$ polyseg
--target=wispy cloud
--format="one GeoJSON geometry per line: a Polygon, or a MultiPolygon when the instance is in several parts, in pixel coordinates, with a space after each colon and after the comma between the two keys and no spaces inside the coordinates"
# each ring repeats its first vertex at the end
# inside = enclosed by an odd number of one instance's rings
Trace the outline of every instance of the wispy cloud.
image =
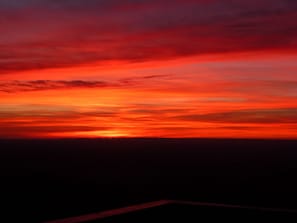
{"type": "Polygon", "coordinates": [[[114,86],[112,85],[102,81],[95,81],[73,80],[68,80],[70,81],[62,80],[34,80],[32,81],[18,81],[0,82],[0,91],[10,93],[16,92],[31,91],[55,90],[58,89],[80,88],[101,88],[110,86],[114,86]]]}
{"type": "Polygon", "coordinates": [[[280,2],[276,0],[247,1],[233,2],[225,0],[185,1],[176,0],[172,1],[128,1],[106,0],[85,1],[81,0],[71,1],[1,1],[1,17],[5,22],[0,27],[0,73],[24,70],[61,67],[66,67],[95,62],[118,61],[132,62],[161,60],[196,55],[213,54],[229,52],[241,52],[263,50],[271,50],[296,51],[297,45],[295,38],[296,34],[297,8],[297,1],[284,0],[280,2]]]}
{"type": "Polygon", "coordinates": [[[120,79],[113,82],[101,81],[77,80],[38,80],[20,81],[16,80],[12,81],[0,81],[0,92],[12,93],[19,92],[33,91],[56,90],[62,89],[89,88],[95,88],[120,87],[129,87],[137,85],[141,85],[145,84],[147,80],[151,80],[153,79],[157,81],[163,79],[167,79],[171,77],[171,75],[150,75],[146,76],[134,76],[120,79]]]}
{"type": "Polygon", "coordinates": [[[297,110],[296,106],[297,86],[296,70],[297,34],[297,0],[243,0],[239,1],[223,0],[91,0],[0,0],[0,135],[34,136],[69,132],[69,136],[77,134],[84,135],[116,134],[135,136],[212,137],[247,136],[255,136],[278,137],[280,131],[283,136],[296,137],[297,110]],[[273,132],[272,126],[280,127],[279,132],[273,132]]]}
{"type": "Polygon", "coordinates": [[[148,80],[154,79],[157,80],[171,79],[173,76],[174,75],[164,74],[160,74],[156,75],[151,75],[141,76],[135,77],[137,76],[132,77],[128,77],[126,78],[120,79],[120,83],[125,84],[133,84],[145,82],[148,80]]]}
{"type": "Polygon", "coordinates": [[[192,121],[206,122],[223,123],[256,123],[260,124],[279,123],[288,123],[297,124],[297,108],[272,108],[270,109],[259,109],[241,110],[222,112],[202,114],[195,114],[185,115],[174,117],[181,120],[192,121]]]}

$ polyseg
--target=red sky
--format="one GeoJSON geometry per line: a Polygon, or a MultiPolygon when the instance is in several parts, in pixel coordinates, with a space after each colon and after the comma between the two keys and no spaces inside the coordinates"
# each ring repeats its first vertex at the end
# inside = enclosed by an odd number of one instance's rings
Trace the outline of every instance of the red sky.
{"type": "Polygon", "coordinates": [[[91,1],[77,0],[21,0],[1,0],[0,8],[0,138],[69,137],[207,137],[250,138],[297,138],[297,2],[293,0],[245,0],[241,1],[221,0],[166,0],[162,1],[110,0],[95,0],[91,1]]]}

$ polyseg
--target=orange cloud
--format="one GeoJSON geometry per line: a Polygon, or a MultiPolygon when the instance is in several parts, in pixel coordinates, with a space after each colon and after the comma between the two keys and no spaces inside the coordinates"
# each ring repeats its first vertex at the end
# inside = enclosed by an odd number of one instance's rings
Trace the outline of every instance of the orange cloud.
{"type": "Polygon", "coordinates": [[[191,0],[139,1],[91,1],[19,1],[11,0],[0,2],[0,13],[6,22],[0,28],[0,79],[0,137],[128,137],[220,137],[249,138],[297,138],[296,101],[297,94],[296,37],[297,6],[294,1],[258,0],[256,4],[251,1],[242,1],[232,4],[228,1],[211,0],[195,1],[191,0]]]}

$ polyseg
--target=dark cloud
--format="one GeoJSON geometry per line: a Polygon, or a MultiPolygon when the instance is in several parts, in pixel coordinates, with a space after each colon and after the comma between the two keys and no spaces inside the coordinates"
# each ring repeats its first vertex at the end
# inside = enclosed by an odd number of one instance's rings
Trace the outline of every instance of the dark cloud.
{"type": "Polygon", "coordinates": [[[151,75],[145,76],[133,77],[125,78],[120,80],[120,83],[125,84],[135,84],[146,80],[155,79],[159,80],[162,79],[167,79],[172,77],[172,75],[166,74],[161,74],[159,75],[151,75]]]}
{"type": "Polygon", "coordinates": [[[297,95],[297,81],[279,80],[255,80],[257,81],[247,80],[249,81],[236,82],[235,84],[230,82],[228,87],[228,83],[225,89],[230,91],[241,92],[246,94],[247,93],[251,92],[256,93],[259,95],[266,95],[284,97],[296,97],[297,95]]]}
{"type": "Polygon", "coordinates": [[[0,122],[0,138],[27,138],[39,136],[40,137],[47,137],[51,135],[52,134],[56,134],[58,135],[60,133],[65,134],[69,134],[79,132],[84,132],[101,131],[110,130],[109,128],[105,127],[96,127],[77,125],[64,125],[66,126],[60,125],[43,125],[39,123],[39,125],[37,126],[32,126],[32,123],[28,122],[27,125],[21,126],[20,123],[19,123],[15,125],[8,125],[6,122],[3,126],[0,122]]]}
{"type": "Polygon", "coordinates": [[[100,81],[95,81],[73,80],[68,81],[64,80],[35,80],[33,81],[16,81],[4,82],[0,82],[0,91],[10,93],[16,92],[31,91],[53,90],[58,89],[84,88],[101,88],[111,86],[113,85],[100,81]]]}
{"type": "Polygon", "coordinates": [[[289,0],[261,0],[255,1],[205,0],[201,1],[187,0],[142,1],[98,0],[91,1],[77,0],[70,1],[30,0],[19,1],[13,0],[0,2],[0,65],[0,73],[22,70],[75,66],[96,61],[103,63],[110,60],[120,60],[130,62],[167,59],[194,55],[262,50],[297,50],[296,38],[297,32],[297,1],[289,0]]]}
{"type": "Polygon", "coordinates": [[[232,123],[256,123],[260,124],[281,123],[292,123],[297,124],[297,108],[277,108],[275,109],[261,109],[241,110],[224,112],[204,114],[191,115],[187,115],[174,117],[180,120],[194,121],[205,122],[232,123]]]}
{"type": "Polygon", "coordinates": [[[132,77],[118,80],[113,83],[102,81],[98,81],[76,80],[42,80],[20,81],[0,81],[0,92],[12,93],[17,92],[36,91],[51,90],[62,89],[85,88],[95,88],[118,87],[125,87],[133,85],[142,85],[145,80],[154,79],[158,80],[162,78],[170,78],[172,75],[151,75],[147,76],[132,77]]]}
{"type": "Polygon", "coordinates": [[[27,105],[28,108],[23,108],[27,106],[21,106],[11,107],[5,110],[0,110],[0,117],[2,120],[1,124],[9,126],[12,125],[17,124],[21,126],[34,125],[38,125],[41,123],[45,125],[50,125],[54,122],[59,124],[73,122],[78,122],[82,119],[86,121],[87,120],[93,121],[98,118],[104,118],[108,117],[110,118],[117,117],[120,113],[119,109],[111,109],[93,108],[93,111],[83,112],[77,111],[76,108],[56,106],[36,105],[27,105]],[[18,120],[20,117],[21,121],[18,120]]]}
{"type": "Polygon", "coordinates": [[[16,126],[10,126],[6,124],[4,128],[6,133],[12,133],[16,131],[19,132],[31,132],[38,133],[50,133],[69,132],[88,131],[92,131],[107,130],[110,128],[104,127],[96,127],[86,126],[76,125],[72,126],[68,125],[63,126],[59,125],[46,125],[32,126],[32,123],[27,123],[28,125],[21,126],[18,122],[18,125],[16,126]]]}

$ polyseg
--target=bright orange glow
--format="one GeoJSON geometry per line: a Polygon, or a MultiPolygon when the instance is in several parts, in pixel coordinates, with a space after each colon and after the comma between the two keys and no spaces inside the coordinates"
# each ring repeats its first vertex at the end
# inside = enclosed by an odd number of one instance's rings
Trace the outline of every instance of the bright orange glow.
{"type": "Polygon", "coordinates": [[[100,137],[107,138],[128,137],[132,137],[133,136],[126,132],[128,131],[122,130],[123,131],[117,130],[108,130],[104,131],[104,130],[102,131],[85,131],[79,132],[79,131],[68,133],[52,134],[48,134],[47,137],[54,137],[63,138],[67,138],[72,137],[70,138],[76,137],[81,138],[96,138],[100,137]]]}
{"type": "Polygon", "coordinates": [[[280,8],[278,2],[274,0],[259,5],[246,1],[241,1],[238,8],[231,4],[222,4],[217,0],[194,1],[188,0],[132,2],[128,4],[118,0],[108,1],[104,4],[95,0],[88,4],[69,1],[60,3],[59,7],[47,1],[38,4],[28,1],[28,5],[0,3],[0,13],[15,18],[0,26],[0,32],[5,34],[0,37],[0,138],[97,137],[185,137],[248,138],[297,138],[297,54],[296,29],[297,13],[292,10],[293,6],[280,8]],[[249,18],[244,16],[250,9],[256,16],[249,18]],[[59,8],[64,10],[52,10],[59,8]]]}

